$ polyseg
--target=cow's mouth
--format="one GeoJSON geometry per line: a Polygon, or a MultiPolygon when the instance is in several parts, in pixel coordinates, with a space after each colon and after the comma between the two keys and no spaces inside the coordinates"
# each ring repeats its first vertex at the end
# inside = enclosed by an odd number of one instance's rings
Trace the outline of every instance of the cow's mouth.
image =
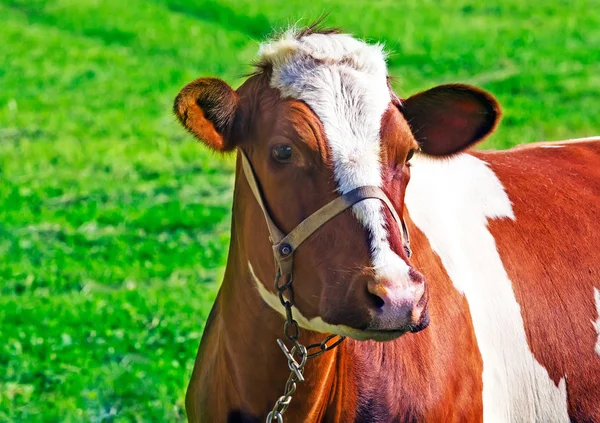
{"type": "Polygon", "coordinates": [[[392,341],[408,333],[417,333],[427,328],[430,322],[429,312],[426,309],[418,322],[410,324],[397,328],[384,329],[368,326],[364,328],[360,329],[351,328],[346,326],[339,326],[340,330],[339,335],[347,336],[360,341],[371,340],[381,342],[392,341]]]}

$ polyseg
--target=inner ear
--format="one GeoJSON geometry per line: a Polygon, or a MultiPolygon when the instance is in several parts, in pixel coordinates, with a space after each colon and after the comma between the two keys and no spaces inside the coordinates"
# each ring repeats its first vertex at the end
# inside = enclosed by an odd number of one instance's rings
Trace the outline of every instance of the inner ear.
{"type": "Polygon", "coordinates": [[[435,87],[429,90],[416,94],[401,102],[400,108],[423,152],[433,156],[447,156],[462,151],[476,143],[481,141],[491,134],[500,120],[501,112],[500,106],[491,94],[471,86],[460,84],[449,84],[435,87]]]}
{"type": "Polygon", "coordinates": [[[238,96],[228,84],[218,78],[202,78],[194,81],[185,86],[176,97],[173,109],[180,122],[187,130],[212,149],[218,151],[228,151],[235,147],[232,135],[234,122],[238,107],[238,96]]]}

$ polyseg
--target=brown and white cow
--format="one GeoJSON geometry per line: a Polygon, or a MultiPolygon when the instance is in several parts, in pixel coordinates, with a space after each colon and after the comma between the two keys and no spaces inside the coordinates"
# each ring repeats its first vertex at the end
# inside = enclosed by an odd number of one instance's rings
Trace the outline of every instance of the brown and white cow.
{"type": "Polygon", "coordinates": [[[400,101],[389,88],[383,48],[331,31],[290,31],[261,46],[258,71],[235,91],[218,79],[200,79],[186,86],[175,100],[175,112],[184,126],[214,151],[238,150],[230,250],[224,279],[204,333],[186,399],[189,422],[262,422],[283,390],[289,372],[286,360],[274,340],[281,338],[284,310],[272,286],[275,269],[265,218],[242,171],[241,154],[248,156],[271,218],[284,233],[337,196],[363,185],[381,186],[407,224],[414,252],[410,259],[402,247],[402,235],[387,208],[377,199],[364,200],[323,225],[297,250],[294,266],[295,317],[303,328],[300,339],[303,343],[319,342],[327,332],[350,337],[337,348],[310,361],[285,418],[294,422],[568,422],[600,422],[600,138],[529,146],[500,152],[463,151],[492,132],[500,115],[496,101],[486,92],[463,85],[440,86],[400,101]]]}

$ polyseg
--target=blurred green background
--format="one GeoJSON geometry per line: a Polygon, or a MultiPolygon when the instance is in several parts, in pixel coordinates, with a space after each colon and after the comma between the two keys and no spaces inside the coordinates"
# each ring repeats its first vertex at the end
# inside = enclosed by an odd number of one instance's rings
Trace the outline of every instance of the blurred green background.
{"type": "Polygon", "coordinates": [[[508,0],[495,4],[488,1],[383,0],[379,1],[223,0],[214,1],[156,0],[34,1],[0,0],[0,422],[147,422],[184,421],[183,398],[204,324],[211,306],[226,257],[232,188],[232,160],[207,152],[179,127],[170,111],[173,98],[184,84],[200,76],[217,75],[237,87],[262,40],[273,30],[298,21],[307,24],[325,12],[331,12],[326,24],[340,27],[367,40],[384,42],[392,53],[388,61],[397,92],[402,96],[442,83],[459,81],[478,85],[497,95],[506,114],[498,131],[482,148],[506,148],[519,143],[595,135],[600,129],[600,1],[538,1],[508,0]]]}

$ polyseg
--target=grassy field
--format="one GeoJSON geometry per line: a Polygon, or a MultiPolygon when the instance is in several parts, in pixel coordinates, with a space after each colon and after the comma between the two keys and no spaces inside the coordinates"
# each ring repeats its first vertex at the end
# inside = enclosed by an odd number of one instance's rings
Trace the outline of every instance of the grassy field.
{"type": "Polygon", "coordinates": [[[169,109],[181,85],[201,75],[216,75],[236,86],[248,68],[260,40],[274,29],[305,16],[305,23],[330,10],[328,22],[372,41],[383,41],[393,53],[388,61],[400,96],[441,83],[459,81],[475,84],[493,92],[504,106],[505,117],[496,135],[483,148],[505,148],[519,143],[591,135],[600,133],[600,1],[539,1],[508,0],[496,5],[484,1],[384,0],[370,2],[275,0],[224,0],[197,3],[185,0],[75,1],[0,0],[0,422],[160,422],[185,420],[183,397],[204,323],[211,306],[226,257],[233,163],[204,151],[177,124],[169,109]]]}

